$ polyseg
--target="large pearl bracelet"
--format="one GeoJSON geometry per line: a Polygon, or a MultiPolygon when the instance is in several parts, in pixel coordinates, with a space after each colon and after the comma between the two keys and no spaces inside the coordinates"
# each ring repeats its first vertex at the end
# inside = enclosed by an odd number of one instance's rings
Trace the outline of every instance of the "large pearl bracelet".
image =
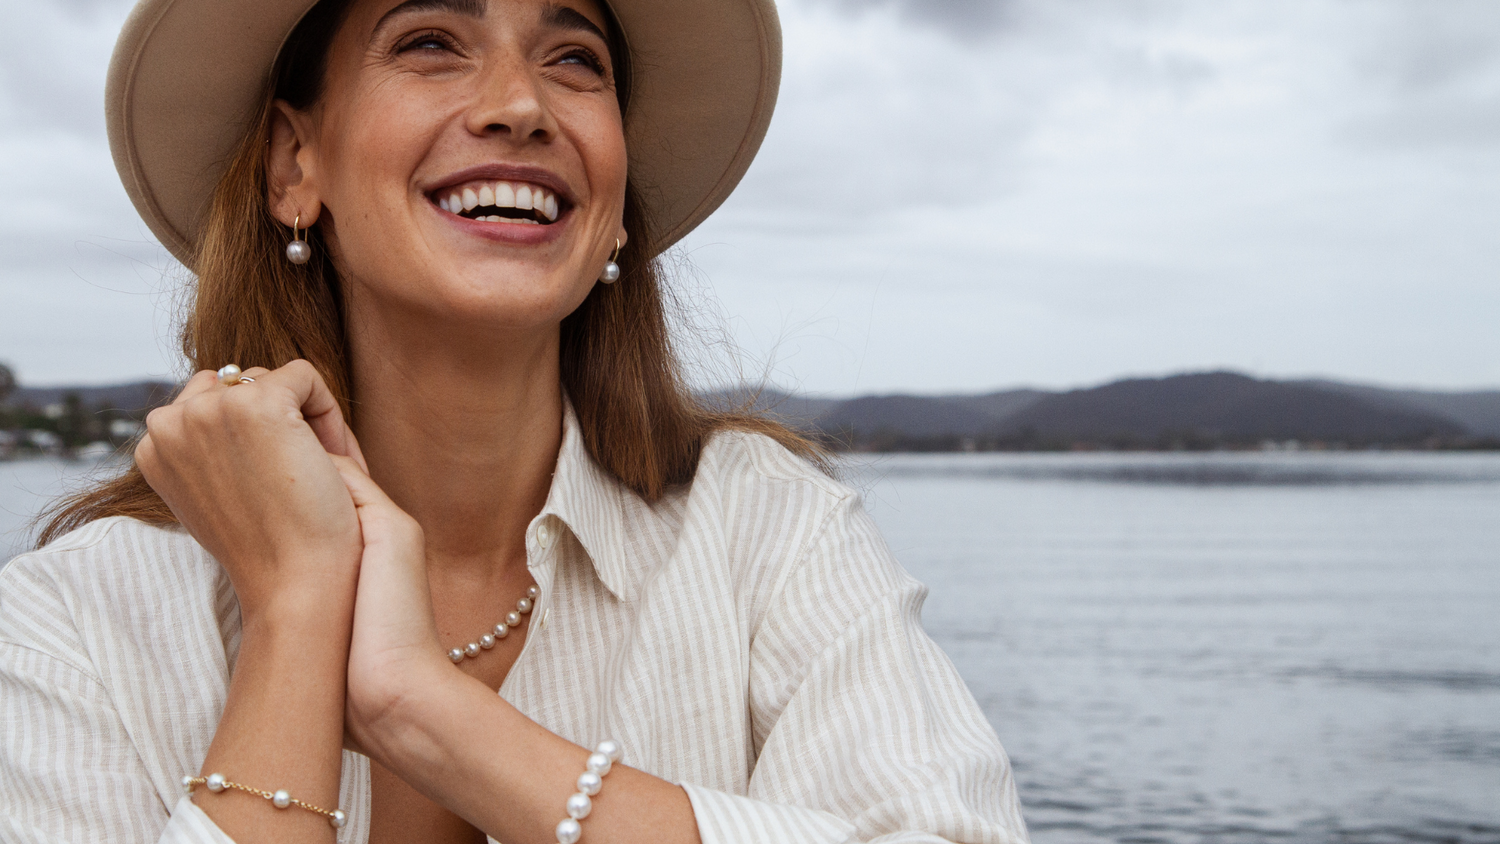
{"type": "Polygon", "coordinates": [[[606,740],[599,743],[586,761],[586,770],[577,779],[578,792],[569,797],[566,803],[566,812],[568,816],[556,826],[557,844],[578,844],[582,831],[580,821],[588,816],[592,809],[592,798],[602,789],[602,778],[609,773],[613,764],[622,758],[622,748],[618,741],[606,740]]]}

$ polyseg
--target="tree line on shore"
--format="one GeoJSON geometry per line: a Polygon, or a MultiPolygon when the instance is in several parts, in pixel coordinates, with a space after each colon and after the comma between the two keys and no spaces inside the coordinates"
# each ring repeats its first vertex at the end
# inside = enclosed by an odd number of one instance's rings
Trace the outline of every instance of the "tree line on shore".
{"type": "Polygon", "coordinates": [[[142,429],[145,415],[156,406],[169,400],[175,389],[174,385],[155,382],[100,388],[21,389],[13,369],[0,363],[0,458],[39,455],[71,457],[84,453],[108,454],[132,442],[142,429]]]}
{"type": "MultiPolygon", "coordinates": [[[[838,399],[741,388],[702,393],[708,404],[767,412],[842,451],[911,452],[1114,450],[1133,451],[1249,449],[1500,449],[1500,391],[1451,392],[1389,389],[1329,381],[1274,381],[1227,371],[1119,380],[1101,386],[1063,391],[1020,389],[981,394],[919,395],[875,395],[838,399]]],[[[0,363],[0,456],[103,454],[125,447],[140,434],[146,413],[175,395],[176,384],[150,381],[99,387],[22,388],[12,370],[0,363]]]]}

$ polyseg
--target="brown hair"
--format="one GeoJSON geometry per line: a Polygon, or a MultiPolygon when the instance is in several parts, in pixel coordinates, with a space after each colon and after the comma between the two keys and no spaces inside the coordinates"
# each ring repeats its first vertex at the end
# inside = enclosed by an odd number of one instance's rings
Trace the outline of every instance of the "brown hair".
{"type": "MultiPolygon", "coordinates": [[[[274,98],[303,109],[319,97],[327,49],[349,0],[324,0],[305,16],[287,42],[260,110],[216,188],[192,261],[197,281],[181,337],[183,354],[194,370],[215,369],[228,363],[276,368],[300,357],[313,364],[338,400],[346,418],[352,419],[350,370],[338,275],[315,230],[307,232],[314,259],[296,266],[281,257],[287,230],[270,212],[265,145],[274,98]]],[[[749,411],[724,411],[707,408],[687,389],[669,333],[662,275],[648,217],[634,190],[627,184],[623,221],[632,247],[618,256],[621,278],[615,285],[599,284],[561,326],[560,377],[576,413],[586,447],[597,462],[638,495],[654,501],[670,487],[691,480],[704,442],[717,431],[736,430],[766,435],[827,471],[827,453],[815,442],[777,422],[749,411]]],[[[122,474],[61,500],[43,515],[37,547],[95,519],[122,515],[157,525],[176,524],[174,515],[132,462],[122,474]]],[[[612,18],[609,33],[618,76],[622,112],[628,105],[626,54],[612,18]]]]}

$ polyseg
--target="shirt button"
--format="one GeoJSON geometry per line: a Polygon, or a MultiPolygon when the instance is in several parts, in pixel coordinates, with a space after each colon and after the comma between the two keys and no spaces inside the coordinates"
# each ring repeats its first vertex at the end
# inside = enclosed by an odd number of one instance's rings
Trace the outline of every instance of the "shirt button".
{"type": "Polygon", "coordinates": [[[538,542],[544,550],[550,545],[551,537],[551,532],[546,523],[538,526],[536,535],[538,542]]]}

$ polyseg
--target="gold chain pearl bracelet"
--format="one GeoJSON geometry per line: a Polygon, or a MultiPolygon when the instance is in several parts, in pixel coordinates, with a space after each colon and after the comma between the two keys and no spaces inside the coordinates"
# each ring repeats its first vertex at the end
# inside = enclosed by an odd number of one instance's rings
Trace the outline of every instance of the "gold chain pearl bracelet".
{"type": "Polygon", "coordinates": [[[285,789],[279,789],[273,792],[254,788],[227,780],[221,773],[213,773],[205,777],[184,776],[181,781],[184,792],[191,795],[197,785],[206,785],[210,792],[218,793],[228,789],[239,790],[268,800],[278,809],[284,809],[294,805],[300,808],[325,816],[333,828],[340,829],[344,827],[348,816],[341,810],[330,811],[293,798],[285,789]]]}

